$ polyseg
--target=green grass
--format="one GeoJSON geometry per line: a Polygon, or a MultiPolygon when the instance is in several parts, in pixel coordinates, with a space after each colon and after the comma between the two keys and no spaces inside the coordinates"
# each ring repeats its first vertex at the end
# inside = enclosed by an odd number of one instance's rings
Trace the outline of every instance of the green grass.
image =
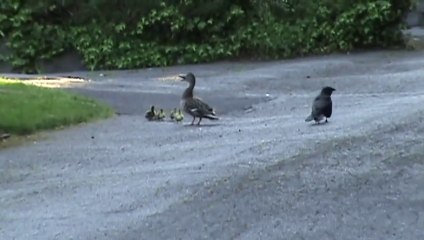
{"type": "Polygon", "coordinates": [[[16,135],[25,135],[34,133],[41,130],[45,130],[57,128],[108,117],[113,114],[112,109],[89,98],[70,93],[59,89],[44,88],[30,85],[26,85],[18,81],[2,79],[0,77],[0,133],[5,132],[16,135]]]}

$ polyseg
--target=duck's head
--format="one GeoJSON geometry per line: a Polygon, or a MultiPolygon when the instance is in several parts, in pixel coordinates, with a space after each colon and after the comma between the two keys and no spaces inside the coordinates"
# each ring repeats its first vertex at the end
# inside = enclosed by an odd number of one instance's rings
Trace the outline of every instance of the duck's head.
{"type": "Polygon", "coordinates": [[[155,108],[153,104],[150,109],[152,113],[153,111],[154,113],[154,108],[155,108]]]}
{"type": "Polygon", "coordinates": [[[181,79],[181,81],[185,81],[190,83],[191,84],[195,83],[195,77],[193,73],[190,72],[188,73],[184,75],[185,74],[180,74],[179,76],[181,79]]]}

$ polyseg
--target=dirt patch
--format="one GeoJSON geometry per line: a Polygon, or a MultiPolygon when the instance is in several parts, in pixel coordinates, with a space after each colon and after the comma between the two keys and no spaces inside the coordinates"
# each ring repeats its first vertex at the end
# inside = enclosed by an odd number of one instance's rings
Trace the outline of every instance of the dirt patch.
{"type": "Polygon", "coordinates": [[[26,77],[16,77],[5,75],[1,76],[0,77],[0,78],[4,78],[6,79],[24,83],[25,84],[32,85],[49,88],[62,88],[81,87],[87,84],[91,81],[89,79],[85,79],[80,77],[72,76],[48,76],[26,77]]]}

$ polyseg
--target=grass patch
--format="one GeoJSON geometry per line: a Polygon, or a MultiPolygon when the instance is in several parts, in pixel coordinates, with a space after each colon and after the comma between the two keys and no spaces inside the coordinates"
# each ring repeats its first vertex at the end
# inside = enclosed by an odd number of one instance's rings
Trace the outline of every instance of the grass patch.
{"type": "Polygon", "coordinates": [[[107,106],[89,98],[70,93],[60,89],[52,89],[23,84],[22,82],[14,80],[9,80],[0,78],[0,133],[4,132],[16,135],[25,135],[34,133],[38,131],[57,128],[108,117],[113,114],[112,110],[107,106]]]}

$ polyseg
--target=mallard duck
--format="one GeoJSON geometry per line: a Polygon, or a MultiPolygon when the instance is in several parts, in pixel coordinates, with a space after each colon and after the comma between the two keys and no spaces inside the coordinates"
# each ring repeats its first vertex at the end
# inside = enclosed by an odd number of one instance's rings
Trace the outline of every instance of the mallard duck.
{"type": "Polygon", "coordinates": [[[181,101],[181,106],[184,111],[193,117],[191,125],[193,125],[196,117],[200,118],[197,125],[200,125],[202,118],[206,118],[212,120],[217,120],[219,119],[216,115],[213,109],[205,102],[198,98],[193,96],[193,90],[196,82],[195,77],[193,73],[190,72],[185,75],[179,75],[179,77],[183,79],[181,80],[189,83],[188,87],[183,93],[181,101]]]}
{"type": "Polygon", "coordinates": [[[325,122],[327,123],[332,114],[332,101],[331,96],[334,90],[336,89],[327,86],[327,87],[322,88],[322,89],[319,95],[314,99],[311,114],[304,120],[307,122],[314,120],[317,124],[318,123],[325,117],[325,122]]]}
{"type": "Polygon", "coordinates": [[[165,119],[166,117],[166,115],[163,109],[160,109],[159,113],[157,115],[157,119],[161,121],[165,119]]]}
{"type": "Polygon", "coordinates": [[[175,113],[175,119],[177,122],[181,122],[184,118],[184,116],[180,108],[179,110],[178,108],[178,112],[175,113]]]}
{"type": "Polygon", "coordinates": [[[150,109],[151,110],[146,111],[145,116],[146,119],[150,121],[155,120],[157,116],[157,114],[155,110],[155,107],[152,105],[150,109]]]}
{"type": "Polygon", "coordinates": [[[175,115],[177,112],[175,107],[172,111],[171,109],[170,115],[170,119],[173,120],[175,119],[175,115]]]}

